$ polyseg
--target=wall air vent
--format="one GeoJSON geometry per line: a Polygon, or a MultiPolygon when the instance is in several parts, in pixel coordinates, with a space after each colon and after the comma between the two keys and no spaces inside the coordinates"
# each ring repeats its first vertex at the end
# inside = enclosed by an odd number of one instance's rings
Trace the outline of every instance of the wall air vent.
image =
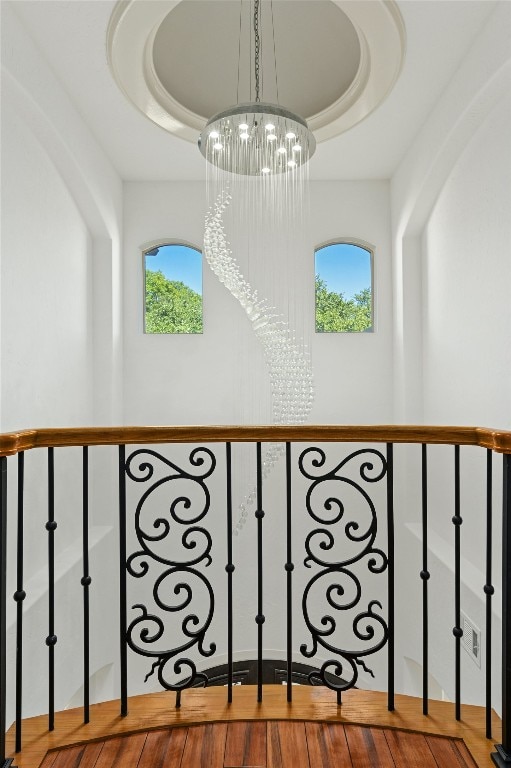
{"type": "Polygon", "coordinates": [[[463,630],[462,644],[467,653],[479,668],[481,665],[481,632],[471,619],[461,612],[461,626],[463,630]]]}

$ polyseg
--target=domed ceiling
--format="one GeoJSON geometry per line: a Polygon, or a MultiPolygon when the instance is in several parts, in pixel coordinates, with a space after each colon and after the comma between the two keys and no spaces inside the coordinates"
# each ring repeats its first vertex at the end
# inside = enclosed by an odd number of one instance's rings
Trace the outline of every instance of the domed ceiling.
{"type": "MultiPolygon", "coordinates": [[[[129,0],[116,5],[111,18],[108,33],[109,62],[116,81],[130,100],[152,120],[170,132],[195,142],[207,119],[235,103],[254,100],[252,4],[249,0],[192,0],[148,2],[144,0],[129,0]]],[[[337,135],[353,126],[376,108],[390,91],[400,72],[405,50],[404,24],[393,0],[369,0],[357,3],[341,0],[263,0],[261,4],[261,76],[263,100],[279,104],[306,118],[318,141],[337,135]]]]}
{"type": "MultiPolygon", "coordinates": [[[[253,68],[251,45],[252,18],[249,3],[196,1],[180,2],[163,20],[154,39],[153,58],[156,74],[165,89],[184,106],[207,119],[238,101],[245,102],[253,100],[253,68]]],[[[308,118],[326,109],[346,92],[356,76],[360,62],[360,44],[355,28],[338,6],[327,0],[263,3],[261,11],[263,82],[263,100],[275,103],[279,100],[290,110],[308,118]],[[275,49],[272,43],[275,29],[275,49]]]]}

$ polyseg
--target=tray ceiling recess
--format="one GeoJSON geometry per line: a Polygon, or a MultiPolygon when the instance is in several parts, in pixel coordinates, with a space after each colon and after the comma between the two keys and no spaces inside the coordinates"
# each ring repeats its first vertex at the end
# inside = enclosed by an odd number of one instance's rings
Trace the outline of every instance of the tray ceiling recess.
{"type": "MultiPolygon", "coordinates": [[[[107,46],[110,68],[117,83],[126,96],[151,120],[169,132],[195,143],[206,122],[212,115],[237,103],[250,100],[250,48],[251,4],[249,0],[161,0],[121,0],[114,8],[107,32],[107,46]]],[[[389,93],[400,74],[405,52],[405,28],[395,0],[273,0],[262,0],[262,63],[264,100],[280,104],[307,119],[317,141],[329,139],[351,128],[376,109],[389,93]],[[273,48],[272,7],[275,44],[273,48]]]]}

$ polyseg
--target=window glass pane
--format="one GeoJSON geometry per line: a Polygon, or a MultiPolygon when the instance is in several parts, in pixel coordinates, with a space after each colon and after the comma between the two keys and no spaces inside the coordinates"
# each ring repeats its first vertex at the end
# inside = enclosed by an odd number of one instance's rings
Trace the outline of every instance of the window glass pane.
{"type": "Polygon", "coordinates": [[[145,333],[203,333],[202,283],[202,255],[200,251],[187,245],[177,244],[168,244],[146,251],[144,255],[145,283],[145,333]]]}
{"type": "Polygon", "coordinates": [[[347,243],[335,243],[317,249],[315,253],[315,289],[316,303],[315,320],[316,332],[368,332],[373,330],[372,291],[372,255],[370,251],[360,246],[347,243]]]}

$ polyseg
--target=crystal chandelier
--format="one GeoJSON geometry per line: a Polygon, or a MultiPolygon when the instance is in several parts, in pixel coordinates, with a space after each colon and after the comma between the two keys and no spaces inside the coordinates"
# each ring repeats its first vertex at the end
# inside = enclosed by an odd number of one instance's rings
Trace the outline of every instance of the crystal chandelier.
{"type": "MultiPolygon", "coordinates": [[[[238,399],[242,420],[252,421],[255,410],[269,406],[273,424],[301,424],[306,422],[314,402],[314,384],[312,366],[307,346],[294,327],[304,319],[302,302],[308,303],[307,291],[296,292],[296,259],[303,224],[308,175],[308,162],[316,148],[315,139],[305,120],[287,109],[261,100],[260,79],[260,0],[253,0],[254,79],[255,101],[240,103],[213,116],[206,125],[199,138],[200,151],[207,161],[207,194],[209,207],[205,219],[204,256],[212,271],[242,308],[250,324],[252,336],[262,353],[269,376],[270,402],[255,403],[248,393],[238,399]],[[286,307],[286,315],[279,311],[278,306],[286,307]]],[[[253,477],[240,481],[242,499],[234,529],[235,536],[241,531],[256,497],[253,477]]],[[[267,478],[284,451],[284,444],[266,444],[263,459],[263,478],[267,478]]],[[[244,337],[238,360],[251,346],[251,340],[244,337]]]]}
{"type": "Polygon", "coordinates": [[[254,34],[254,67],[255,101],[236,105],[213,116],[207,123],[199,138],[199,148],[205,159],[221,170],[247,176],[261,176],[291,172],[307,162],[315,152],[316,146],[315,139],[305,120],[288,109],[260,100],[260,0],[254,0],[253,30],[254,34]]]}

